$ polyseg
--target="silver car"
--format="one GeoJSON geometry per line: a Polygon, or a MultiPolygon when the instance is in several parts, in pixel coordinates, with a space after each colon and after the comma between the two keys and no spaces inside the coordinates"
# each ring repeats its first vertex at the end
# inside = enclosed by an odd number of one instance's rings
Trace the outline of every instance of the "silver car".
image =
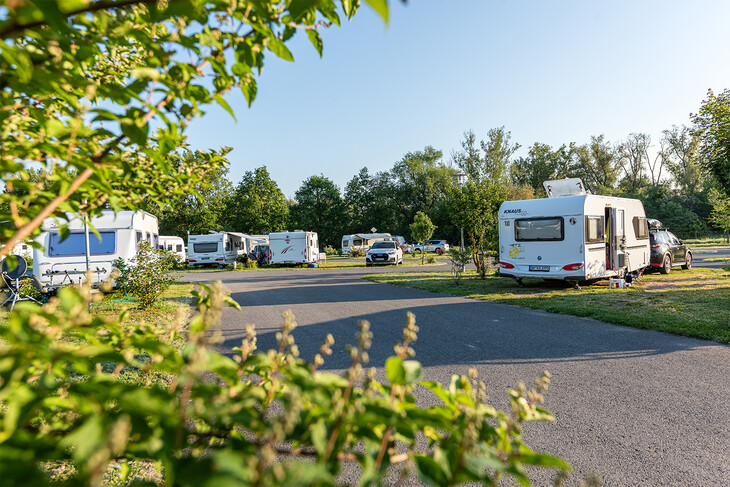
{"type": "Polygon", "coordinates": [[[403,251],[399,243],[395,241],[378,241],[373,244],[366,254],[366,266],[370,266],[374,264],[392,264],[397,265],[403,263],[403,251]]]}

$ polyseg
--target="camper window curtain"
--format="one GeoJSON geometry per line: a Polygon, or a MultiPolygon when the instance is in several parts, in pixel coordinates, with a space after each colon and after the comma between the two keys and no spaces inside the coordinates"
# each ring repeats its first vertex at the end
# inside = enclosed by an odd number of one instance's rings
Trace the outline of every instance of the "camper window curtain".
{"type": "MultiPolygon", "coordinates": [[[[63,256],[84,255],[86,250],[85,245],[85,233],[71,233],[68,237],[64,239],[57,233],[50,233],[49,256],[63,256]]],[[[103,231],[99,233],[101,240],[93,233],[89,235],[90,255],[95,255],[114,254],[116,251],[116,232],[112,231],[103,231]]]]}
{"type": "Polygon", "coordinates": [[[553,218],[545,218],[519,219],[515,220],[515,241],[560,241],[564,239],[564,221],[562,217],[557,217],[553,218]]]}

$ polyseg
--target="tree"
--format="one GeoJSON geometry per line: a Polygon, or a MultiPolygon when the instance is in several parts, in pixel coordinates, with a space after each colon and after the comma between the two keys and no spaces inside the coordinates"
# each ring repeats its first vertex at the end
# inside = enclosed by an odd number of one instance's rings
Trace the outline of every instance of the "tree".
{"type": "Polygon", "coordinates": [[[709,200],[712,206],[711,214],[709,219],[712,224],[723,231],[725,234],[726,243],[730,243],[730,197],[720,192],[719,190],[712,188],[709,192],[709,200]]]}
{"type": "Polygon", "coordinates": [[[519,144],[510,145],[511,133],[502,127],[489,129],[487,139],[479,141],[481,150],[476,146],[476,137],[471,130],[464,132],[464,139],[461,143],[464,152],[455,152],[452,156],[454,163],[467,174],[468,178],[476,183],[486,179],[494,183],[507,184],[512,155],[519,148],[519,144]]]}
{"type": "Polygon", "coordinates": [[[324,244],[338,246],[343,233],[344,217],[344,204],[338,187],[329,179],[321,175],[308,178],[297,191],[295,195],[296,204],[290,208],[289,225],[298,228],[309,231],[317,231],[319,238],[320,248],[324,248],[324,244]]]}
{"type": "Polygon", "coordinates": [[[726,194],[730,195],[730,90],[726,90],[716,96],[712,90],[708,90],[707,99],[703,101],[698,114],[691,115],[694,126],[694,132],[699,139],[700,151],[703,157],[702,162],[703,166],[712,174],[726,194]]]}
{"type": "MultiPolygon", "coordinates": [[[[415,214],[414,220],[410,227],[411,234],[416,241],[422,244],[431,238],[436,228],[426,214],[420,211],[415,214]]],[[[423,262],[425,251],[421,250],[421,265],[423,262]]]]}
{"type": "Polygon", "coordinates": [[[553,151],[549,145],[536,142],[530,147],[527,157],[521,157],[515,161],[512,170],[512,180],[515,185],[519,186],[523,185],[530,186],[538,194],[544,194],[543,182],[549,180],[553,180],[562,178],[566,176],[569,170],[570,160],[570,155],[565,145],[564,145],[553,151]]]}
{"type": "MultiPolygon", "coordinates": [[[[210,169],[193,188],[191,193],[182,195],[174,195],[160,206],[149,208],[159,218],[160,235],[174,235],[185,238],[189,234],[206,234],[210,231],[224,230],[226,210],[226,204],[232,198],[233,190],[233,185],[228,179],[228,166],[220,166],[210,169]]],[[[180,156],[173,154],[172,159],[179,159],[181,165],[187,165],[189,160],[200,157],[202,153],[198,151],[194,152],[186,151],[180,156]]]]}
{"type": "Polygon", "coordinates": [[[646,184],[645,167],[649,167],[648,151],[651,144],[651,138],[648,134],[638,133],[631,133],[625,140],[618,145],[616,150],[619,164],[625,173],[620,185],[625,189],[629,191],[635,191],[646,184]]]}
{"type": "Polygon", "coordinates": [[[487,181],[476,183],[470,180],[461,188],[454,188],[450,195],[449,204],[452,220],[456,226],[465,228],[471,242],[472,258],[474,263],[483,279],[486,275],[486,264],[487,252],[491,249],[496,249],[498,244],[498,210],[505,197],[504,189],[487,181]]]}
{"type": "Polygon", "coordinates": [[[285,196],[276,183],[270,176],[265,166],[261,166],[253,171],[247,171],[226,204],[224,223],[226,227],[234,231],[242,231],[248,233],[259,234],[275,232],[284,229],[287,219],[289,210],[285,196]]]}
{"type": "Polygon", "coordinates": [[[621,168],[616,157],[614,149],[609,142],[605,141],[604,135],[591,137],[590,143],[580,146],[571,143],[570,151],[573,162],[571,168],[571,176],[581,178],[586,188],[592,193],[610,195],[614,191],[621,168]]]}
{"type": "Polygon", "coordinates": [[[677,186],[682,194],[690,196],[695,194],[702,190],[703,182],[703,176],[700,161],[700,139],[686,126],[679,127],[675,125],[670,129],[663,131],[663,141],[666,148],[666,156],[665,165],[674,178],[677,186]]]}

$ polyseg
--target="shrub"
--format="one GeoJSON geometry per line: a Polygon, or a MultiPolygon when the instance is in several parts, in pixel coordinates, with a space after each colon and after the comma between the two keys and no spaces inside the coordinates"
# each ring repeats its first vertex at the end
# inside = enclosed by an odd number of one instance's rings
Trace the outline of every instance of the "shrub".
{"type": "Polygon", "coordinates": [[[429,255],[426,260],[428,264],[432,264],[436,263],[436,259],[435,256],[431,255],[429,255]]]}
{"type": "Polygon", "coordinates": [[[384,366],[387,383],[376,382],[374,368],[365,372],[372,335],[367,322],[359,322],[358,345],[348,348],[352,365],[341,375],[318,370],[335,342],[329,334],[311,364],[301,359],[291,332],[296,326],[293,315],[286,311],[276,350],[257,351],[255,330],[251,325],[232,358],[214,352],[210,329],[220,318],[224,302],[236,306],[219,283],[194,294],[197,313],[189,323],[189,343],[182,352],[168,343],[179,331],[179,321],[164,335],[144,324],[125,322],[125,313],[114,319],[87,314],[84,290],[67,287],[41,309],[23,302],[8,318],[8,326],[0,327],[0,423],[1,427],[0,462],[4,487],[48,484],[47,469],[68,471],[73,484],[98,486],[111,468],[122,485],[129,480],[130,471],[141,462],[158,466],[156,473],[167,485],[336,485],[343,461],[355,461],[361,466],[361,485],[381,484],[392,465],[409,469],[429,485],[450,485],[471,481],[494,485],[503,474],[523,484],[530,483],[524,465],[570,469],[558,458],[533,452],[522,441],[523,422],[554,419],[540,405],[550,377],[546,372],[530,392],[522,384],[510,392],[511,412],[501,412],[485,403],[485,386],[472,368],[468,375],[454,376],[448,386],[421,380],[422,366],[411,358],[418,328],[409,312],[402,340],[384,366]],[[413,392],[433,394],[437,404],[427,407],[417,406],[413,392]],[[137,371],[142,381],[121,380],[126,371],[137,371]],[[430,444],[426,450],[419,443],[425,434],[430,444]],[[151,379],[162,373],[168,381],[151,379]]]}
{"type": "Polygon", "coordinates": [[[349,253],[349,254],[351,258],[364,257],[365,255],[364,251],[362,249],[358,248],[354,249],[351,249],[349,253]]]}
{"type": "Polygon", "coordinates": [[[121,290],[138,297],[143,308],[149,308],[159,297],[177,278],[169,274],[173,262],[167,252],[153,248],[146,242],[141,242],[136,256],[129,263],[120,258],[115,261],[113,266],[119,272],[115,280],[117,285],[121,290]]]}
{"type": "Polygon", "coordinates": [[[451,265],[452,278],[455,284],[458,286],[466,265],[471,261],[471,250],[467,248],[463,250],[459,247],[451,247],[449,253],[449,258],[451,265]]]}
{"type": "Polygon", "coordinates": [[[335,256],[340,255],[340,251],[329,245],[328,245],[324,247],[324,251],[327,256],[335,256]]]}

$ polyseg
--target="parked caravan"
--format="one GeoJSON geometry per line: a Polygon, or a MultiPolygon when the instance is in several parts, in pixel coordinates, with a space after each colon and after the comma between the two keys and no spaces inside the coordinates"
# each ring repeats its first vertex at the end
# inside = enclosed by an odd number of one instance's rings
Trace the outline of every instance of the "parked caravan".
{"type": "Polygon", "coordinates": [[[316,232],[297,231],[292,232],[284,231],[269,234],[269,264],[308,264],[317,262],[319,254],[318,236],[316,232]]]}
{"type": "MultiPolygon", "coordinates": [[[[41,225],[42,232],[35,240],[42,245],[44,249],[33,249],[33,274],[41,284],[43,292],[54,291],[65,285],[81,283],[86,281],[86,241],[83,221],[68,212],[65,218],[46,218],[41,225]],[[66,223],[70,233],[64,240],[59,232],[59,227],[66,223]]],[[[158,244],[158,219],[153,215],[143,211],[122,211],[115,213],[111,210],[103,210],[102,215],[92,218],[91,224],[98,233],[98,237],[90,228],[89,237],[89,268],[92,278],[92,286],[96,286],[103,281],[109,279],[113,262],[120,258],[130,260],[136,256],[139,244],[145,240],[155,249],[158,244]]]]}
{"type": "Polygon", "coordinates": [[[192,266],[207,265],[214,265],[221,266],[233,264],[237,261],[240,249],[245,245],[245,240],[238,234],[227,232],[219,232],[200,235],[192,235],[188,236],[188,264],[192,266]]]}
{"type": "Polygon", "coordinates": [[[650,264],[650,247],[648,226],[643,206],[640,200],[586,194],[579,179],[544,182],[549,198],[503,202],[499,210],[499,235],[500,275],[515,278],[518,282],[527,277],[567,280],[577,286],[577,282],[632,275],[636,275],[650,264]]]}
{"type": "Polygon", "coordinates": [[[391,239],[392,237],[390,233],[362,233],[360,234],[344,235],[342,238],[342,245],[341,249],[343,254],[348,254],[354,250],[361,250],[366,253],[370,248],[374,242],[391,239]]]}
{"type": "Polygon", "coordinates": [[[167,251],[175,255],[179,258],[180,262],[184,262],[187,258],[185,250],[185,245],[184,241],[181,237],[173,236],[159,236],[159,249],[167,251]]]}

